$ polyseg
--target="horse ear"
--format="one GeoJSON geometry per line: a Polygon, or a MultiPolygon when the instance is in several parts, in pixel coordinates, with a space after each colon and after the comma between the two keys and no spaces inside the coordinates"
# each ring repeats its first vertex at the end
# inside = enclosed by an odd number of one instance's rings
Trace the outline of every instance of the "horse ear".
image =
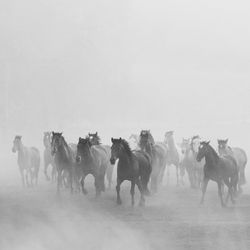
{"type": "Polygon", "coordinates": [[[120,137],[119,140],[120,141],[123,139],[120,137]]]}
{"type": "Polygon", "coordinates": [[[207,141],[206,144],[209,145],[210,141],[207,141]]]}
{"type": "Polygon", "coordinates": [[[81,141],[81,137],[79,137],[79,141],[81,141]]]}
{"type": "Polygon", "coordinates": [[[220,140],[218,138],[217,141],[218,145],[220,142],[220,140]]]}
{"type": "Polygon", "coordinates": [[[114,141],[113,136],[111,139],[112,144],[114,141]]]}
{"type": "Polygon", "coordinates": [[[227,143],[228,143],[228,138],[224,141],[227,143]]]}
{"type": "Polygon", "coordinates": [[[95,134],[97,137],[98,134],[97,130],[95,134]]]}

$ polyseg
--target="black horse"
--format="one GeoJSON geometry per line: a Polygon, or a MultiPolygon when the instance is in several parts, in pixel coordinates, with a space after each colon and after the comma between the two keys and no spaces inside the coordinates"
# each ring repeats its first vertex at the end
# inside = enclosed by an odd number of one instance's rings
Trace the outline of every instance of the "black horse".
{"type": "Polygon", "coordinates": [[[204,198],[207,186],[209,180],[212,180],[216,182],[218,186],[218,192],[222,206],[225,206],[222,195],[222,186],[224,182],[228,188],[228,194],[226,200],[226,204],[230,195],[232,203],[235,203],[233,195],[236,193],[238,181],[238,173],[237,164],[235,160],[232,156],[228,155],[220,157],[216,152],[209,144],[209,142],[201,142],[200,145],[197,156],[197,161],[201,161],[204,157],[205,159],[204,172],[204,176],[202,188],[202,192],[201,205],[204,201],[204,198]]]}
{"type": "Polygon", "coordinates": [[[105,149],[91,144],[90,140],[87,136],[87,138],[82,138],[80,137],[77,145],[77,149],[76,160],[78,164],[78,168],[81,176],[80,181],[82,188],[82,192],[87,195],[87,191],[84,187],[84,181],[85,177],[89,174],[92,174],[95,179],[96,196],[100,195],[103,190],[104,193],[105,189],[105,185],[104,180],[105,174],[107,167],[110,163],[109,162],[109,158],[107,157],[107,153],[105,149]]]}
{"type": "Polygon", "coordinates": [[[111,158],[110,160],[111,164],[115,164],[116,160],[119,159],[117,167],[117,184],[116,188],[117,194],[117,204],[121,204],[120,192],[120,188],[121,184],[125,179],[131,182],[131,190],[130,190],[132,205],[134,205],[134,201],[135,185],[137,185],[141,195],[140,201],[140,205],[144,205],[145,201],[144,194],[149,192],[147,186],[150,176],[152,170],[149,157],[145,152],[139,151],[131,151],[127,141],[121,138],[117,139],[112,139],[111,154],[111,158]]]}
{"type": "Polygon", "coordinates": [[[60,188],[62,185],[63,176],[63,172],[67,172],[69,176],[68,175],[69,184],[71,191],[72,194],[73,192],[73,187],[72,185],[73,179],[74,163],[75,165],[74,158],[74,153],[70,146],[67,144],[64,138],[61,133],[56,133],[52,132],[51,150],[52,156],[53,156],[57,171],[57,194],[60,194],[60,188]]]}

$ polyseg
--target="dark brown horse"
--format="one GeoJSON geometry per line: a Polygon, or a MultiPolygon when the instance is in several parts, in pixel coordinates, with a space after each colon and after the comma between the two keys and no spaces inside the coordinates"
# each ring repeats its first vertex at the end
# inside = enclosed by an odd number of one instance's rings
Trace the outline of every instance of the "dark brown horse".
{"type": "Polygon", "coordinates": [[[197,160],[200,161],[205,157],[204,176],[202,191],[201,205],[204,201],[204,199],[208,182],[212,180],[216,182],[218,186],[218,192],[222,206],[226,206],[225,205],[222,195],[222,186],[224,182],[228,188],[228,194],[226,199],[226,203],[230,195],[232,203],[235,203],[233,195],[234,196],[236,193],[238,181],[238,173],[237,164],[234,158],[229,155],[225,155],[221,157],[217,154],[215,150],[209,145],[209,142],[201,142],[197,156],[197,160]]]}
{"type": "Polygon", "coordinates": [[[165,169],[166,165],[167,149],[166,145],[163,143],[155,143],[155,141],[150,131],[148,130],[142,130],[140,134],[139,141],[139,145],[140,149],[148,154],[150,158],[150,161],[152,166],[151,181],[151,188],[153,192],[157,192],[159,184],[162,182],[165,169]]]}
{"type": "Polygon", "coordinates": [[[150,157],[144,152],[140,151],[131,151],[131,150],[127,141],[121,138],[117,139],[112,139],[111,154],[111,158],[110,160],[111,164],[115,164],[116,160],[119,159],[117,167],[117,184],[116,188],[117,194],[117,204],[121,204],[120,191],[120,187],[123,181],[127,180],[131,182],[131,188],[130,192],[131,196],[131,202],[134,206],[134,201],[135,185],[137,185],[141,195],[140,201],[140,205],[144,205],[145,201],[144,194],[149,192],[147,186],[150,177],[151,171],[150,157]]]}
{"type": "Polygon", "coordinates": [[[70,187],[71,193],[73,193],[73,185],[72,187],[73,181],[73,175],[75,162],[74,153],[71,148],[67,143],[62,135],[62,133],[58,133],[52,132],[51,148],[51,152],[54,159],[57,171],[57,194],[60,194],[60,187],[62,186],[62,182],[64,178],[65,174],[68,174],[67,178],[69,187],[70,187]]]}
{"type": "Polygon", "coordinates": [[[93,175],[95,181],[96,197],[100,195],[101,193],[105,191],[105,186],[104,179],[107,167],[109,164],[109,159],[107,158],[106,151],[104,148],[100,147],[97,145],[96,146],[91,144],[89,137],[83,138],[80,137],[77,146],[77,151],[76,160],[78,164],[78,168],[80,168],[81,176],[80,181],[83,193],[87,195],[87,191],[84,186],[84,181],[85,177],[89,174],[93,175]]]}
{"type": "Polygon", "coordinates": [[[40,164],[40,154],[38,149],[34,147],[28,147],[24,146],[21,139],[23,137],[19,136],[15,136],[13,143],[12,152],[18,152],[18,164],[22,180],[23,187],[28,186],[33,186],[33,180],[35,180],[35,184],[37,185],[38,181],[38,176],[40,164]]]}
{"type": "Polygon", "coordinates": [[[112,177],[113,173],[114,165],[110,164],[110,162],[109,160],[111,156],[111,148],[110,146],[101,144],[101,140],[97,132],[95,133],[89,133],[88,135],[91,145],[97,146],[105,150],[108,161],[108,165],[106,171],[106,176],[108,183],[108,187],[110,190],[112,183],[112,177]]]}
{"type": "Polygon", "coordinates": [[[246,182],[245,173],[245,169],[247,162],[247,157],[246,153],[243,149],[236,147],[232,147],[228,146],[228,139],[224,140],[217,140],[218,142],[218,151],[220,155],[230,155],[234,157],[237,163],[238,168],[239,172],[239,181],[238,186],[239,184],[239,190],[242,191],[242,190],[241,186],[245,184],[246,182]]]}
{"type": "Polygon", "coordinates": [[[44,149],[44,172],[45,176],[48,181],[51,179],[53,181],[57,180],[56,179],[56,168],[55,164],[54,159],[51,153],[51,141],[52,133],[50,132],[44,132],[43,143],[45,148],[44,149]],[[51,166],[51,177],[49,177],[48,172],[48,167],[51,166]]]}

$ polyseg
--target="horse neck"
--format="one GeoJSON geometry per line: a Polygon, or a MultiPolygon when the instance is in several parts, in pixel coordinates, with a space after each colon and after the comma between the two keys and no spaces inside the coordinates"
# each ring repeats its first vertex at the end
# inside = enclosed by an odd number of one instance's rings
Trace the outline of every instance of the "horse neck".
{"type": "Polygon", "coordinates": [[[69,147],[64,138],[62,138],[62,145],[58,148],[60,149],[62,149],[58,151],[62,154],[61,155],[67,156],[65,157],[70,158],[70,154],[71,156],[70,152],[69,147]]]}
{"type": "Polygon", "coordinates": [[[124,164],[130,163],[132,156],[132,152],[127,152],[124,148],[121,153],[119,155],[119,161],[121,164],[126,163],[124,164]]]}
{"type": "Polygon", "coordinates": [[[25,157],[25,151],[26,147],[21,143],[23,142],[20,142],[18,152],[18,159],[21,159],[25,157]]]}
{"type": "Polygon", "coordinates": [[[174,138],[172,137],[167,140],[167,144],[169,148],[169,149],[173,149],[177,147],[175,145],[174,138]]]}
{"type": "Polygon", "coordinates": [[[219,157],[215,151],[211,146],[209,152],[209,153],[205,155],[205,160],[207,165],[212,166],[216,166],[219,159],[219,157]]]}

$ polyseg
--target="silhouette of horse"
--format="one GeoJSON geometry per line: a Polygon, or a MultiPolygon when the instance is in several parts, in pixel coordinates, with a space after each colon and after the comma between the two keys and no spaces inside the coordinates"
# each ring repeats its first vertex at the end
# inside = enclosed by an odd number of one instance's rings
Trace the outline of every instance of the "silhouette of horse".
{"type": "Polygon", "coordinates": [[[117,194],[117,205],[122,203],[120,196],[120,187],[123,181],[127,180],[131,182],[131,191],[130,189],[132,207],[134,204],[134,200],[135,186],[136,184],[141,194],[140,201],[139,205],[144,205],[145,201],[144,194],[149,193],[147,186],[150,177],[151,169],[150,159],[148,155],[144,152],[140,151],[131,151],[130,147],[126,140],[121,138],[117,139],[112,138],[111,140],[112,144],[111,149],[111,156],[110,160],[111,164],[115,164],[116,160],[119,159],[117,166],[117,184],[116,188],[117,194]]]}
{"type": "Polygon", "coordinates": [[[28,186],[26,187],[33,186],[33,181],[35,178],[35,183],[37,186],[38,182],[38,176],[40,164],[40,154],[38,149],[34,147],[28,147],[24,146],[21,139],[23,137],[19,136],[15,136],[13,143],[12,152],[14,153],[18,152],[18,159],[17,161],[19,168],[22,180],[23,187],[28,186]]]}
{"type": "Polygon", "coordinates": [[[44,132],[43,143],[45,148],[44,151],[44,172],[45,176],[48,181],[50,180],[50,176],[49,178],[47,171],[50,164],[52,168],[51,175],[51,180],[54,181],[56,180],[56,168],[53,157],[52,158],[51,149],[51,139],[52,133],[50,132],[44,132]]]}
{"type": "Polygon", "coordinates": [[[187,172],[191,188],[201,188],[203,179],[203,167],[205,163],[205,161],[203,158],[200,163],[196,159],[200,143],[200,139],[199,136],[194,136],[190,139],[183,139],[181,145],[181,149],[184,156],[182,162],[182,164],[186,171],[187,172]]]}
{"type": "Polygon", "coordinates": [[[113,173],[114,165],[110,164],[110,162],[109,160],[111,156],[111,147],[107,145],[103,145],[101,144],[101,140],[97,132],[95,133],[89,133],[88,135],[91,145],[97,146],[103,148],[106,152],[107,157],[108,161],[107,160],[108,164],[106,171],[106,176],[108,183],[108,187],[110,190],[112,183],[112,177],[113,173]]]}
{"type": "Polygon", "coordinates": [[[66,179],[64,177],[67,176],[66,178],[68,180],[68,184],[70,188],[71,193],[73,193],[73,185],[72,187],[73,181],[74,166],[75,164],[74,157],[74,153],[72,149],[67,143],[62,135],[62,133],[58,133],[52,132],[51,149],[52,156],[53,156],[57,171],[57,194],[60,194],[60,188],[62,185],[62,181],[66,179]]]}
{"type": "Polygon", "coordinates": [[[167,145],[167,181],[169,184],[169,169],[171,165],[174,165],[176,167],[176,171],[177,185],[179,185],[179,171],[180,173],[182,185],[184,183],[183,178],[185,174],[185,170],[183,166],[182,168],[182,163],[181,165],[184,156],[182,153],[180,148],[175,144],[174,137],[173,138],[174,131],[169,131],[165,133],[164,143],[167,145]]]}
{"type": "Polygon", "coordinates": [[[218,142],[218,151],[220,155],[230,155],[234,157],[237,163],[239,174],[239,181],[238,185],[239,187],[239,191],[243,191],[242,190],[241,186],[245,184],[246,182],[245,173],[245,169],[247,162],[247,156],[244,150],[240,148],[236,147],[232,147],[228,146],[228,139],[224,140],[217,140],[218,142]]]}
{"type": "Polygon", "coordinates": [[[214,149],[210,146],[209,142],[201,142],[200,145],[197,156],[197,160],[200,161],[205,158],[204,172],[204,176],[202,190],[201,205],[204,201],[206,190],[209,180],[212,180],[216,182],[218,186],[218,192],[222,206],[225,206],[222,195],[222,187],[223,181],[228,188],[228,194],[226,200],[226,204],[230,195],[232,203],[235,203],[234,197],[233,197],[236,193],[238,181],[238,173],[237,164],[235,160],[232,156],[228,155],[219,156],[214,149]]]}
{"type": "Polygon", "coordinates": [[[162,183],[163,178],[166,165],[167,149],[166,145],[163,143],[158,143],[160,142],[155,143],[154,139],[150,131],[148,130],[142,130],[140,134],[139,141],[139,146],[141,150],[145,152],[150,156],[150,160],[152,168],[151,179],[151,188],[153,192],[157,192],[158,188],[158,185],[162,183]]]}
{"type": "Polygon", "coordinates": [[[89,174],[92,174],[95,180],[96,198],[100,195],[103,190],[104,193],[105,189],[105,185],[104,180],[105,174],[107,167],[109,164],[109,160],[107,157],[107,153],[105,148],[101,147],[98,145],[92,145],[89,138],[88,137],[84,138],[80,137],[77,146],[77,153],[76,160],[80,169],[81,169],[81,177],[80,181],[83,193],[87,195],[87,191],[84,187],[84,181],[85,177],[89,174]]]}

